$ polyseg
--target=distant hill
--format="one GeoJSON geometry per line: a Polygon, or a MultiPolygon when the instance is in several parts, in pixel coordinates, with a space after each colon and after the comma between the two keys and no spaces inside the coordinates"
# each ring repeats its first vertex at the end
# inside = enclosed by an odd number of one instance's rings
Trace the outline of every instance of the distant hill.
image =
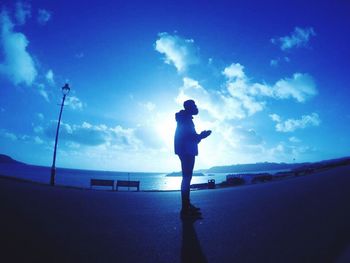
{"type": "Polygon", "coordinates": [[[241,164],[225,166],[215,166],[205,171],[208,173],[230,173],[249,172],[263,171],[293,169],[309,164],[307,163],[297,163],[293,164],[283,163],[277,163],[264,162],[260,163],[246,164],[241,164]]]}
{"type": "Polygon", "coordinates": [[[250,172],[254,172],[276,170],[288,170],[286,169],[295,170],[311,169],[322,168],[333,167],[341,165],[346,165],[350,164],[350,157],[343,157],[341,158],[333,159],[310,163],[307,162],[303,163],[296,163],[292,164],[288,163],[274,163],[266,162],[250,164],[241,164],[225,166],[215,166],[206,170],[200,170],[201,172],[208,173],[233,173],[250,172]]]}
{"type": "Polygon", "coordinates": [[[25,163],[19,162],[6,155],[2,154],[0,154],[0,164],[2,163],[11,164],[9,163],[18,164],[23,164],[25,163]]]}
{"type": "Polygon", "coordinates": [[[320,161],[320,162],[311,163],[300,166],[296,169],[295,170],[311,169],[315,169],[330,168],[345,165],[349,165],[350,163],[350,157],[343,157],[341,158],[333,159],[320,161]]]}

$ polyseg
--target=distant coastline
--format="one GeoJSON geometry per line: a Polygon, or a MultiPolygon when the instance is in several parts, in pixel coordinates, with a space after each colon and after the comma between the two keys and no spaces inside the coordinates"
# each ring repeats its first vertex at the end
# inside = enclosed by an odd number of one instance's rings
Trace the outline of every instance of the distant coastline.
{"type": "MultiPolygon", "coordinates": [[[[211,175],[217,173],[248,173],[255,172],[253,173],[261,172],[283,170],[296,170],[308,168],[315,168],[326,165],[338,164],[344,162],[348,162],[350,159],[350,157],[343,157],[315,162],[291,163],[281,163],[265,162],[245,164],[240,164],[221,166],[215,166],[208,169],[201,169],[194,171],[193,176],[200,176],[211,175]]],[[[11,164],[28,165],[28,164],[16,160],[9,156],[4,154],[0,154],[0,164],[11,164]]],[[[182,172],[173,172],[165,175],[168,177],[175,177],[182,176],[182,172]]],[[[110,173],[118,172],[119,173],[133,173],[142,174],[142,172],[133,172],[111,171],[104,171],[102,172],[110,173]]],[[[147,174],[163,174],[158,172],[147,172],[147,174]]],[[[85,170],[87,171],[96,172],[100,172],[102,171],[85,170]]],[[[84,170],[86,169],[74,169],[77,170],[84,170]]],[[[31,166],[37,166],[36,164],[31,166]]],[[[66,169],[65,167],[60,169],[66,169]]]]}
{"type": "MultiPolygon", "coordinates": [[[[344,165],[350,165],[350,157],[341,158],[312,163],[296,164],[289,166],[285,164],[263,163],[243,165],[237,165],[220,167],[221,171],[231,171],[233,167],[235,172],[208,173],[206,171],[215,170],[213,169],[195,171],[193,181],[191,188],[200,189],[209,189],[209,181],[213,181],[217,188],[245,185],[269,182],[312,174],[339,166],[344,165]],[[290,167],[288,169],[270,170],[257,170],[267,168],[283,168],[290,167]],[[254,171],[246,172],[253,167],[257,167],[254,171]],[[246,171],[237,170],[239,168],[246,168],[246,171]],[[289,169],[292,167],[297,167],[293,169],[289,169]]],[[[157,173],[98,171],[61,168],[57,168],[57,185],[68,187],[83,188],[83,189],[90,188],[90,179],[127,180],[131,180],[140,181],[142,191],[160,191],[179,190],[181,183],[181,172],[174,172],[166,175],[165,173],[157,173]]],[[[17,161],[6,155],[0,154],[0,176],[5,177],[45,184],[49,184],[50,178],[50,167],[32,165],[17,161]]]]}
{"type": "Polygon", "coordinates": [[[17,161],[18,160],[15,160],[9,156],[2,154],[0,154],[0,163],[13,164],[19,164],[26,165],[25,163],[17,161]]]}
{"type": "Polygon", "coordinates": [[[283,170],[289,170],[296,169],[296,168],[310,164],[311,163],[278,163],[263,162],[259,163],[245,164],[240,164],[224,166],[214,166],[204,171],[207,173],[240,173],[264,171],[283,170]]]}
{"type": "MultiPolygon", "coordinates": [[[[178,177],[182,176],[182,172],[173,172],[169,174],[166,174],[167,177],[178,177]]],[[[193,176],[205,176],[205,174],[200,172],[195,172],[194,171],[193,176]]]]}

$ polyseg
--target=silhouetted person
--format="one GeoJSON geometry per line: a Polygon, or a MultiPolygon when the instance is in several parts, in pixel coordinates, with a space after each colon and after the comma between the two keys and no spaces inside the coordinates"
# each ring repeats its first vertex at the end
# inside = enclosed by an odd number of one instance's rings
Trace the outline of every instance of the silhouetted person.
{"type": "Polygon", "coordinates": [[[185,110],[180,110],[175,116],[177,123],[177,128],[176,128],[174,144],[175,148],[175,153],[179,156],[181,163],[182,173],[181,194],[182,202],[181,217],[192,216],[200,216],[200,209],[191,204],[190,199],[190,183],[192,178],[194,165],[195,163],[195,158],[198,154],[198,145],[201,140],[207,137],[211,134],[211,130],[203,131],[199,134],[197,134],[193,121],[193,115],[198,115],[198,108],[193,100],[186,100],[183,105],[185,110]]]}

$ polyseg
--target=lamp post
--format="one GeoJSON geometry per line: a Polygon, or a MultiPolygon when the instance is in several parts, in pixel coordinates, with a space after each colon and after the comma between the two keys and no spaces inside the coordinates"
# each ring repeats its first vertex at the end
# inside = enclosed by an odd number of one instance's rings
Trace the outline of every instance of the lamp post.
{"type": "Polygon", "coordinates": [[[59,131],[62,113],[65,100],[67,94],[69,93],[70,89],[69,85],[67,83],[62,87],[62,91],[63,97],[61,106],[60,111],[57,128],[56,133],[54,150],[53,161],[51,169],[51,171],[50,183],[53,187],[55,184],[56,169],[55,165],[56,159],[56,154],[58,138],[59,131]]]}

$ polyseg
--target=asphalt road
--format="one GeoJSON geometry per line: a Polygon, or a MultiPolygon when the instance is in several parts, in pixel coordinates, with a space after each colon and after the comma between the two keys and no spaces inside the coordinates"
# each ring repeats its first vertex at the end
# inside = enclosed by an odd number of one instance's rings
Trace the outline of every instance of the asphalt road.
{"type": "Polygon", "coordinates": [[[275,182],[234,188],[195,191],[191,193],[193,202],[202,208],[204,218],[195,222],[179,220],[180,192],[115,192],[72,189],[21,182],[0,178],[0,220],[1,242],[0,262],[179,262],[340,262],[350,262],[350,166],[345,166],[317,174],[275,182]]]}

